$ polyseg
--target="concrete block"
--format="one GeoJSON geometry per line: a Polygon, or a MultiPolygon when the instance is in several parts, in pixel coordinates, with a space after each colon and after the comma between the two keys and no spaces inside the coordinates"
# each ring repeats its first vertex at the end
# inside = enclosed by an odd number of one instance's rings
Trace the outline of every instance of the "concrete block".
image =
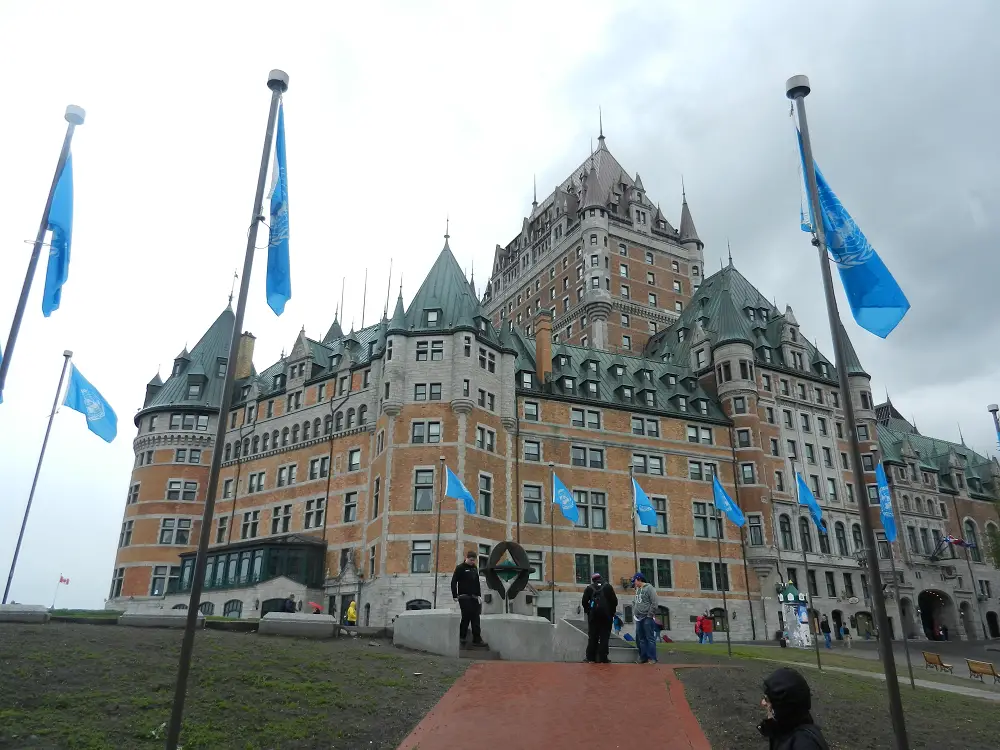
{"type": "Polygon", "coordinates": [[[460,613],[450,610],[437,609],[435,610],[413,610],[405,611],[396,617],[393,628],[393,645],[459,659],[459,628],[461,620],[460,613]]]}
{"type": "Polygon", "coordinates": [[[304,613],[269,612],[259,621],[258,634],[313,638],[333,638],[336,625],[336,620],[333,616],[304,613]]]}
{"type": "Polygon", "coordinates": [[[49,623],[50,618],[49,609],[42,605],[5,604],[7,605],[0,605],[0,622],[43,624],[49,623]]]}
{"type": "MultiPolygon", "coordinates": [[[[136,627],[169,628],[182,629],[186,626],[187,616],[187,610],[167,610],[159,612],[125,613],[118,618],[118,625],[136,627]]],[[[205,616],[199,612],[197,616],[197,628],[204,628],[205,616]]]]}
{"type": "Polygon", "coordinates": [[[497,653],[502,660],[517,661],[553,661],[553,643],[555,627],[546,619],[534,616],[515,614],[481,616],[481,627],[483,639],[489,644],[490,650],[497,653]]]}
{"type": "MultiPolygon", "coordinates": [[[[566,620],[558,620],[553,636],[553,661],[570,662],[580,662],[585,658],[588,638],[587,634],[582,628],[566,620]]],[[[639,655],[637,649],[612,635],[609,650],[609,661],[613,663],[634,663],[639,655]]]]}

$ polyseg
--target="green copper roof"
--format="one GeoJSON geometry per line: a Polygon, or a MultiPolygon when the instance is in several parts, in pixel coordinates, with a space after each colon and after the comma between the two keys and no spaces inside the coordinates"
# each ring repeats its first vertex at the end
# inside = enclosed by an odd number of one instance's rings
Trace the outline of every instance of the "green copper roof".
{"type": "Polygon", "coordinates": [[[852,376],[857,375],[868,377],[871,376],[865,371],[860,362],[858,356],[842,323],[840,327],[842,339],[845,351],[845,363],[848,375],[852,376]]]}
{"type": "Polygon", "coordinates": [[[170,375],[149,403],[136,417],[149,410],[183,406],[193,408],[218,409],[222,399],[224,378],[219,376],[219,360],[227,360],[235,320],[235,316],[231,308],[227,307],[212,324],[190,352],[185,348],[175,361],[181,365],[180,373],[170,375]],[[189,377],[202,384],[201,394],[195,399],[188,399],[189,377]]]}
{"type": "Polygon", "coordinates": [[[751,323],[746,313],[737,310],[730,294],[723,293],[719,297],[719,301],[717,309],[716,333],[713,344],[718,345],[729,343],[745,343],[753,346],[755,337],[751,328],[751,323]]]}

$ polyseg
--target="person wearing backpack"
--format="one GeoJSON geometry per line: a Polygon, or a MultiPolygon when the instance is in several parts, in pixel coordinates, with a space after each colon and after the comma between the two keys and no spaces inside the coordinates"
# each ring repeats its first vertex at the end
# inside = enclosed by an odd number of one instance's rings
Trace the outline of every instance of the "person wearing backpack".
{"type": "Polygon", "coordinates": [[[585,660],[588,663],[609,663],[609,639],[618,602],[617,597],[612,587],[602,581],[600,574],[596,573],[592,575],[591,584],[585,589],[582,600],[582,606],[588,620],[588,641],[585,660]]]}

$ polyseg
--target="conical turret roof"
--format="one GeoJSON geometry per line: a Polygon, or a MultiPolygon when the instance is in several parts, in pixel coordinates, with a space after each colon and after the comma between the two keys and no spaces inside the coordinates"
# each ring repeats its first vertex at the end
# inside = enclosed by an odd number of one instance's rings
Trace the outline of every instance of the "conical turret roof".
{"type": "Polygon", "coordinates": [[[681,243],[694,241],[703,246],[704,243],[700,239],[696,230],[686,197],[684,197],[682,203],[681,218],[679,228],[679,236],[681,243]]]}

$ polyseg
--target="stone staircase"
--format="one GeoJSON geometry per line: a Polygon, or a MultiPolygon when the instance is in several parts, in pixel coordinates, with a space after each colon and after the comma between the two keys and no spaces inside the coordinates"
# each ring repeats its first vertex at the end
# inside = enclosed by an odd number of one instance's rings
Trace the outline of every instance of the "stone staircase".
{"type": "MultiPolygon", "coordinates": [[[[614,663],[634,663],[638,658],[638,649],[634,644],[626,641],[612,631],[609,643],[609,662],[614,663]]],[[[564,621],[580,633],[581,637],[577,639],[581,644],[580,652],[582,661],[585,654],[588,637],[587,623],[583,620],[568,619],[564,621]]]]}

